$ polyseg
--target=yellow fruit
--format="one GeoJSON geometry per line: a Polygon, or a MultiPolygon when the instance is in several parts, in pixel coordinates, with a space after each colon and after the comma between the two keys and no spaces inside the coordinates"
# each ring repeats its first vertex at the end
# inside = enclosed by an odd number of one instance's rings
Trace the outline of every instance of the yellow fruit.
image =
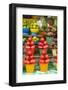
{"type": "Polygon", "coordinates": [[[38,33],[39,31],[39,29],[31,29],[29,30],[33,33],[38,33]]]}
{"type": "Polygon", "coordinates": [[[32,39],[35,40],[38,38],[34,36],[32,39]]]}
{"type": "Polygon", "coordinates": [[[36,25],[33,25],[33,29],[37,28],[36,27],[36,25]]]}
{"type": "Polygon", "coordinates": [[[34,41],[40,40],[39,39],[39,37],[38,39],[35,35],[32,39],[34,41]]]}

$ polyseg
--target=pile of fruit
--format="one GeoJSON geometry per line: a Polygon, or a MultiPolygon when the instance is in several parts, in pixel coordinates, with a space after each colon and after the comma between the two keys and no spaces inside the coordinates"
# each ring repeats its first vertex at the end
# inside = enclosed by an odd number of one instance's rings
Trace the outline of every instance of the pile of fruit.
{"type": "Polygon", "coordinates": [[[42,50],[42,54],[41,54],[39,62],[40,66],[40,70],[41,72],[45,72],[48,71],[48,65],[50,60],[48,54],[46,54],[46,50],[42,50]]]}
{"type": "Polygon", "coordinates": [[[48,53],[47,55],[45,50],[42,50],[42,53],[40,57],[40,61],[38,62],[43,63],[49,63],[49,58],[48,53]]]}
{"type": "Polygon", "coordinates": [[[25,63],[27,73],[31,73],[34,72],[34,68],[36,61],[34,57],[35,47],[34,43],[31,36],[30,36],[25,44],[25,54],[24,65],[25,63]]]}
{"type": "Polygon", "coordinates": [[[48,45],[44,38],[41,38],[39,42],[38,47],[40,49],[47,49],[48,47],[48,45]]]}

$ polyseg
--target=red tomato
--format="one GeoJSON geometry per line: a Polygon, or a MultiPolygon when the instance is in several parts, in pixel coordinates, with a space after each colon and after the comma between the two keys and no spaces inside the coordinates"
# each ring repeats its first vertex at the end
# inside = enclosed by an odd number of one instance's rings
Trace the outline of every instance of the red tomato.
{"type": "Polygon", "coordinates": [[[32,55],[32,51],[30,50],[31,51],[27,51],[27,53],[28,55],[32,55]]]}
{"type": "Polygon", "coordinates": [[[30,42],[28,41],[27,40],[26,45],[29,45],[30,47],[30,42]]]}
{"type": "Polygon", "coordinates": [[[30,45],[34,45],[34,41],[31,41],[30,45]]]}
{"type": "Polygon", "coordinates": [[[43,50],[42,53],[44,56],[46,54],[46,50],[43,50]]]}
{"type": "Polygon", "coordinates": [[[45,39],[43,37],[39,40],[43,43],[44,43],[45,39]]]}
{"type": "Polygon", "coordinates": [[[44,44],[45,45],[48,43],[45,41],[44,44]]]}
{"type": "Polygon", "coordinates": [[[28,41],[32,41],[32,37],[31,35],[28,39],[28,41]]]}
{"type": "Polygon", "coordinates": [[[30,56],[26,56],[26,58],[25,56],[26,60],[30,60],[30,56]]]}
{"type": "Polygon", "coordinates": [[[45,58],[47,58],[48,60],[49,57],[47,53],[45,56],[45,58]]]}
{"type": "Polygon", "coordinates": [[[46,56],[42,55],[41,54],[40,59],[45,59],[45,57],[46,56]]]}
{"type": "Polygon", "coordinates": [[[29,62],[32,64],[35,64],[35,59],[33,59],[29,62]]]}
{"type": "Polygon", "coordinates": [[[31,49],[30,49],[33,54],[35,51],[35,46],[31,46],[31,49]]]}
{"type": "Polygon", "coordinates": [[[30,59],[34,59],[34,56],[32,55],[31,54],[30,59]]]}
{"type": "Polygon", "coordinates": [[[44,45],[43,48],[46,49],[46,45],[44,45]]]}
{"type": "Polygon", "coordinates": [[[48,48],[48,45],[44,45],[43,48],[46,49],[48,48]]]}
{"type": "Polygon", "coordinates": [[[25,52],[28,53],[29,50],[30,52],[30,46],[26,46],[25,48],[25,52]]]}
{"type": "Polygon", "coordinates": [[[30,50],[30,46],[28,46],[24,47],[28,50],[30,50]]]}
{"type": "Polygon", "coordinates": [[[30,64],[30,61],[29,60],[25,60],[24,63],[26,64],[30,64]]]}
{"type": "Polygon", "coordinates": [[[35,45],[34,45],[30,47],[32,48],[30,49],[35,49],[35,45]]]}
{"type": "Polygon", "coordinates": [[[48,48],[48,44],[46,44],[46,48],[48,48]]]}
{"type": "Polygon", "coordinates": [[[41,64],[45,63],[43,59],[41,59],[40,61],[40,65],[41,64]]]}
{"type": "Polygon", "coordinates": [[[45,63],[49,63],[49,61],[51,60],[47,59],[46,58],[45,63]]]}
{"type": "Polygon", "coordinates": [[[39,46],[43,46],[44,44],[45,43],[39,42],[39,46]]]}
{"type": "Polygon", "coordinates": [[[46,35],[46,32],[41,32],[41,35],[46,35]]]}
{"type": "Polygon", "coordinates": [[[38,46],[38,48],[42,49],[43,47],[42,46],[38,46]]]}

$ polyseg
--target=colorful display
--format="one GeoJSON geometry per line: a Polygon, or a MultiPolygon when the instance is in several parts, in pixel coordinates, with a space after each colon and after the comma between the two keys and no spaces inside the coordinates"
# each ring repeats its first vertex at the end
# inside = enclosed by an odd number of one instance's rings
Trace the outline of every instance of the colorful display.
{"type": "Polygon", "coordinates": [[[22,37],[23,41],[22,42],[23,46],[22,50],[23,48],[23,53],[22,57],[23,55],[22,59],[23,57],[22,62],[23,66],[22,69],[24,70],[22,70],[24,74],[40,74],[45,73],[43,74],[53,73],[57,73],[58,69],[57,69],[58,67],[57,66],[58,62],[57,57],[58,53],[57,55],[57,17],[55,16],[45,16],[29,15],[23,15],[22,18],[22,37]]]}

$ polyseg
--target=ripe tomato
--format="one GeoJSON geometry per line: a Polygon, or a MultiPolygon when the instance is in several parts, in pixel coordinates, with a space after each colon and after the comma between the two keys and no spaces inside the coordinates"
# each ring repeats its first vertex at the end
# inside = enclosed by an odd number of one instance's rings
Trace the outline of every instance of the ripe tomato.
{"type": "Polygon", "coordinates": [[[28,55],[32,55],[32,51],[30,50],[31,51],[27,51],[27,53],[28,55]]]}
{"type": "Polygon", "coordinates": [[[43,59],[41,59],[40,61],[40,65],[41,64],[45,63],[43,59]]]}
{"type": "Polygon", "coordinates": [[[32,55],[31,54],[30,59],[34,59],[34,56],[32,55]]]}
{"type": "Polygon", "coordinates": [[[43,37],[39,40],[43,43],[44,43],[45,39],[43,37]]]}
{"type": "Polygon", "coordinates": [[[42,55],[41,54],[40,59],[45,59],[45,57],[46,56],[42,55]]]}
{"type": "Polygon", "coordinates": [[[42,54],[45,55],[46,54],[46,50],[44,50],[46,49],[42,50],[42,54]]]}
{"type": "Polygon", "coordinates": [[[49,59],[45,59],[45,63],[49,63],[50,60],[49,59]]]}
{"type": "Polygon", "coordinates": [[[24,60],[25,65],[26,64],[30,64],[30,61],[28,60],[24,60]]]}
{"type": "Polygon", "coordinates": [[[35,59],[33,59],[29,62],[32,64],[35,64],[35,59]]]}
{"type": "Polygon", "coordinates": [[[49,58],[48,54],[46,54],[45,57],[47,60],[49,58]]]}

